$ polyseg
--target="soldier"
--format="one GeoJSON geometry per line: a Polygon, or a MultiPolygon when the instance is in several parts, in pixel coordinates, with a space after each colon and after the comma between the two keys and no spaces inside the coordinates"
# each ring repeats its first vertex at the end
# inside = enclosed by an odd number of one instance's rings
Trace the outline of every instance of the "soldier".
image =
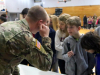
{"type": "MultiPolygon", "coordinates": [[[[21,14],[23,18],[23,20],[26,16],[28,12],[29,8],[24,8],[21,13],[21,14]]],[[[29,65],[28,61],[25,59],[19,64],[29,65]]]]}
{"type": "Polygon", "coordinates": [[[27,15],[24,19],[18,21],[8,22],[1,24],[0,29],[0,75],[11,75],[9,74],[13,73],[15,66],[19,64],[23,59],[25,59],[31,64],[38,68],[38,69],[46,71],[49,70],[52,62],[52,59],[53,53],[50,46],[51,44],[51,39],[47,36],[49,36],[49,28],[46,26],[48,21],[47,22],[48,16],[46,12],[42,7],[38,6],[33,6],[35,7],[30,8],[27,15]],[[32,33],[36,34],[39,30],[41,37],[42,35],[42,46],[34,37],[33,39],[32,33]]]}

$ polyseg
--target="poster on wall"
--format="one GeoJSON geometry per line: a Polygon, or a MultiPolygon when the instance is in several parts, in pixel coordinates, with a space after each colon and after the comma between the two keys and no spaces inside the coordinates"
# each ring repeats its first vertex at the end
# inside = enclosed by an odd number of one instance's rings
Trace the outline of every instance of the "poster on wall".
{"type": "Polygon", "coordinates": [[[0,0],[0,12],[5,12],[6,10],[5,0],[0,0]]]}

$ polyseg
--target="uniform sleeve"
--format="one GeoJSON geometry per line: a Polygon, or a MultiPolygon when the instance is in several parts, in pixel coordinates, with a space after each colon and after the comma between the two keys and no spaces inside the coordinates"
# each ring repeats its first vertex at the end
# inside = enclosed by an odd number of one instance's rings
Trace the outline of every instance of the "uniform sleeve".
{"type": "Polygon", "coordinates": [[[53,53],[50,46],[51,44],[51,39],[48,37],[46,37],[42,38],[42,44],[43,42],[42,46],[39,41],[38,41],[34,38],[33,37],[31,33],[27,32],[23,32],[19,34],[7,42],[9,42],[9,46],[10,50],[9,48],[10,51],[8,51],[14,55],[18,56],[22,56],[22,58],[27,60],[30,64],[36,67],[41,70],[44,70],[45,71],[50,69],[52,63],[52,59],[53,53]]]}
{"type": "Polygon", "coordinates": [[[55,49],[58,51],[62,52],[63,47],[62,46],[62,42],[60,42],[60,39],[58,35],[58,32],[56,32],[55,39],[55,49]]]}
{"type": "Polygon", "coordinates": [[[67,53],[68,51],[67,44],[67,40],[65,39],[63,43],[63,52],[62,50],[63,61],[64,59],[66,63],[67,62],[70,60],[70,56],[69,58],[67,53]]]}
{"type": "Polygon", "coordinates": [[[17,66],[15,66],[14,70],[12,75],[20,75],[19,72],[20,74],[19,67],[17,66]]]}

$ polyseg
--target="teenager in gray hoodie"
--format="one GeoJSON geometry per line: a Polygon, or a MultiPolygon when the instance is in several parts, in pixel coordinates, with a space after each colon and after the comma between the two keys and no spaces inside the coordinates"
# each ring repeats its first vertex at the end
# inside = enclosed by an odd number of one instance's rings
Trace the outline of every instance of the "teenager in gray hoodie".
{"type": "Polygon", "coordinates": [[[71,17],[67,20],[67,30],[69,34],[70,35],[66,38],[65,39],[63,43],[63,52],[62,56],[63,54],[63,58],[65,61],[65,71],[67,75],[91,75],[93,67],[94,67],[94,60],[93,55],[88,53],[84,50],[82,48],[80,42],[82,37],[79,33],[79,31],[81,28],[81,21],[79,17],[75,16],[71,17]]]}

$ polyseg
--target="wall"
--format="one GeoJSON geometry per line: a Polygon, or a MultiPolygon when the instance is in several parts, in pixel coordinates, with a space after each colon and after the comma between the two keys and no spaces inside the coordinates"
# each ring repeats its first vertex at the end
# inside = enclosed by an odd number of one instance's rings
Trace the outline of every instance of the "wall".
{"type": "MultiPolygon", "coordinates": [[[[41,1],[45,4],[43,4],[44,8],[51,7],[62,7],[75,6],[81,6],[94,5],[99,5],[100,4],[100,0],[72,0],[68,2],[64,3],[65,2],[59,2],[58,4],[58,0],[43,0],[41,1]]],[[[36,5],[40,5],[42,3],[38,4],[40,3],[36,3],[36,5]]]]}
{"type": "MultiPolygon", "coordinates": [[[[63,12],[61,13],[67,13],[71,15],[72,16],[80,16],[82,23],[83,26],[83,19],[84,15],[89,16],[87,17],[92,16],[95,14],[98,16],[100,16],[100,5],[92,5],[90,6],[79,6],[65,7],[58,7],[63,9],[63,12]]],[[[55,12],[55,8],[57,7],[52,7],[54,8],[45,8],[45,10],[46,10],[48,14],[54,14],[55,12]]]]}
{"type": "Polygon", "coordinates": [[[84,15],[86,14],[88,16],[93,16],[95,12],[98,16],[100,11],[100,7],[99,3],[100,5],[100,0],[72,0],[69,2],[63,3],[65,2],[59,2],[58,4],[58,0],[42,0],[42,2],[40,3],[34,3],[34,0],[5,0],[6,4],[6,9],[7,7],[8,12],[19,12],[20,13],[23,9],[24,8],[28,7],[29,8],[33,6],[34,5],[39,5],[43,4],[43,6],[46,10],[48,13],[49,14],[54,14],[55,13],[55,9],[56,7],[63,8],[63,13],[68,13],[72,15],[73,16],[80,16],[81,20],[82,20],[84,15]],[[91,5],[93,6],[90,6],[91,5]]]}
{"type": "Polygon", "coordinates": [[[9,12],[21,12],[23,8],[28,7],[29,8],[33,6],[34,5],[41,5],[43,3],[44,8],[48,8],[49,6],[49,8],[54,7],[62,7],[75,6],[81,6],[94,5],[99,5],[100,4],[100,0],[72,0],[69,2],[63,3],[65,2],[59,2],[58,4],[58,0],[42,0],[42,3],[34,3],[34,0],[5,0],[6,3],[6,7],[9,12]]]}
{"type": "MultiPolygon", "coordinates": [[[[100,13],[100,5],[92,5],[88,6],[79,6],[65,7],[58,7],[63,9],[62,13],[66,13],[70,14],[74,16],[76,15],[79,16],[83,15],[84,17],[84,15],[91,16],[95,14],[97,14],[99,17],[100,13]]],[[[54,14],[55,12],[55,8],[57,7],[54,7],[50,8],[44,8],[47,12],[49,14],[54,14]]]]}
{"type": "Polygon", "coordinates": [[[32,7],[34,4],[34,0],[5,0],[6,4],[7,11],[10,12],[20,12],[25,8],[27,7],[28,8],[32,7]]]}

